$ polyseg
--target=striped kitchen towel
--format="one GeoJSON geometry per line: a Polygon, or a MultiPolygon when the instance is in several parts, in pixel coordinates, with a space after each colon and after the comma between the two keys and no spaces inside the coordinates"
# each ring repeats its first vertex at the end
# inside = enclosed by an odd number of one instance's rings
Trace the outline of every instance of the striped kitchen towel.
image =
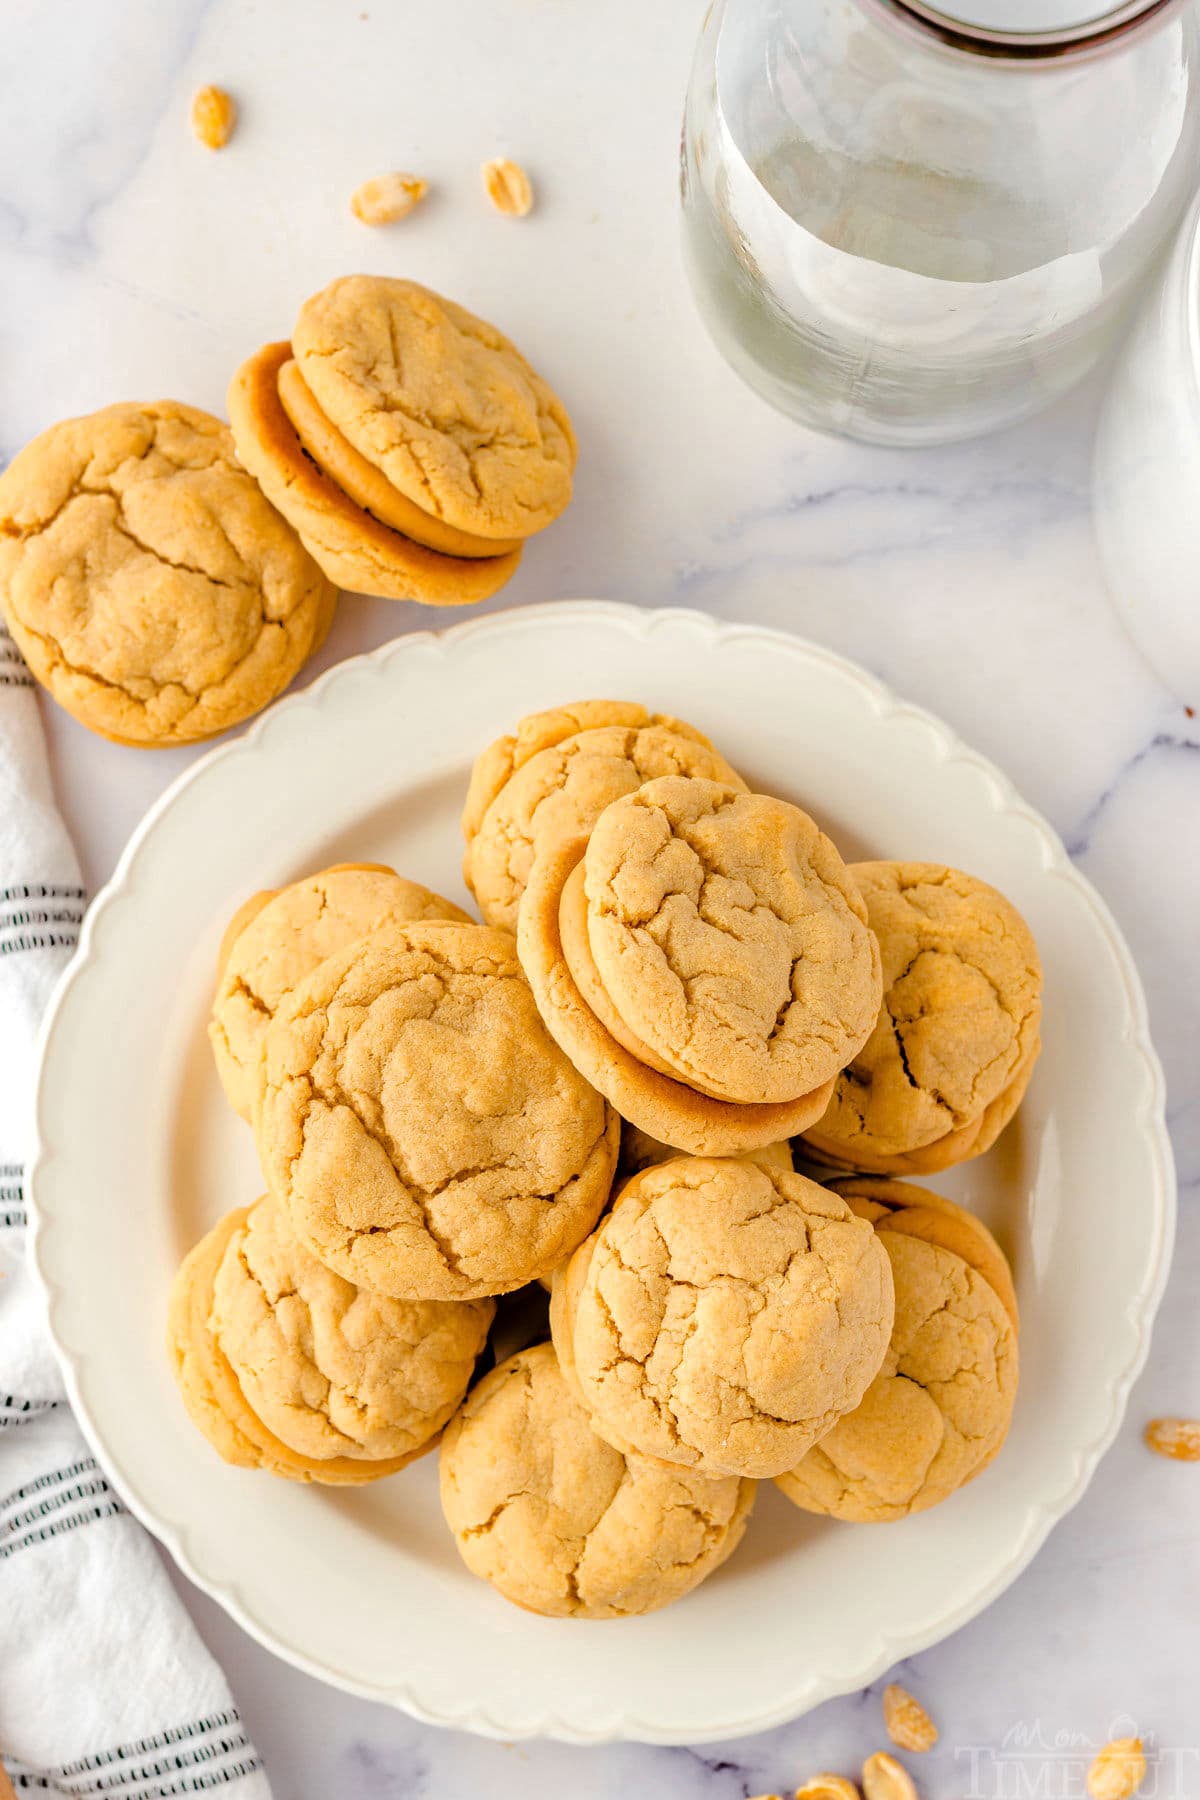
{"type": "Polygon", "coordinates": [[[41,1301],[25,1258],[25,1165],[31,1142],[35,1037],[41,1014],[78,938],[85,898],[74,853],[54,804],[32,680],[8,634],[0,626],[0,1759],[18,1795],[103,1796],[105,1800],[150,1800],[220,1791],[231,1800],[269,1800],[270,1788],[223,1678],[194,1630],[149,1539],[111,1487],[71,1416],[44,1323],[41,1301]]]}

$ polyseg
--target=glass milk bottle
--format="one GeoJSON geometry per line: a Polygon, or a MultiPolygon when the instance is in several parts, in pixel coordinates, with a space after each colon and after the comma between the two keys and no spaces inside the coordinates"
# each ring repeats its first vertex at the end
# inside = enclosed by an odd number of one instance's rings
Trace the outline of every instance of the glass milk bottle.
{"type": "Polygon", "coordinates": [[[1043,406],[1086,374],[1111,342],[1199,179],[1196,8],[1179,0],[1113,6],[1100,0],[950,0],[938,10],[912,0],[716,0],[702,29],[687,100],[682,151],[685,255],[702,317],[729,362],[776,407],[819,429],[889,445],[918,445],[966,437],[1013,422],[1043,406]]]}

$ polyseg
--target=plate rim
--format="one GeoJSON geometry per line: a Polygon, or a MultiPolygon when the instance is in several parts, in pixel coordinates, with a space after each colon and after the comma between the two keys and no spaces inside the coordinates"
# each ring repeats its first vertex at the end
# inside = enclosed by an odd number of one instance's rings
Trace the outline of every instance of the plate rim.
{"type": "Polygon", "coordinates": [[[134,1516],[164,1546],[182,1572],[261,1646],[310,1676],[347,1693],[396,1706],[422,1722],[505,1740],[545,1737],[585,1746],[631,1740],[660,1745],[718,1742],[778,1727],[831,1698],[864,1688],[899,1661],[945,1639],[988,1608],[1024,1572],[1056,1523],[1075,1507],[1120,1428],[1133,1385],[1146,1362],[1153,1325],[1169,1274],[1177,1211],[1176,1172],[1165,1116],[1166,1091],[1162,1066],[1151,1039],[1144,990],[1135,960],[1111,910],[1091,881],[1076,868],[1050,821],[1025,801],[1008,775],[928,709],[905,700],[854,660],[797,633],[746,621],[726,621],[691,607],[644,607],[614,600],[570,599],[516,606],[442,627],[409,632],[335,664],[307,687],[268,708],[244,732],[209,749],[167,785],[134,828],[111,874],[86,911],[79,944],[49,1003],[39,1031],[33,1148],[28,1170],[30,1259],[45,1302],[51,1337],[73,1412],[106,1475],[134,1516]],[[1145,1091],[1134,1121],[1150,1153],[1157,1241],[1154,1265],[1124,1311],[1137,1336],[1121,1374],[1110,1385],[1107,1417],[1092,1442],[1076,1449],[1070,1482],[1057,1496],[1031,1505],[1021,1540],[995,1576],[922,1630],[879,1634],[854,1672],[805,1680],[757,1714],[712,1721],[700,1732],[624,1709],[589,1725],[551,1710],[516,1727],[468,1696],[456,1710],[433,1707],[414,1690],[419,1678],[374,1684],[323,1663],[256,1617],[233,1580],[206,1572],[190,1551],[187,1522],[160,1518],[109,1454],[84,1394],[80,1360],[59,1335],[60,1296],[44,1252],[50,1217],[40,1198],[41,1179],[54,1151],[45,1128],[44,1070],[74,990],[92,960],[93,942],[100,921],[131,889],[147,841],[183,792],[229,758],[255,753],[279,716],[324,707],[338,687],[361,672],[433,650],[445,656],[470,639],[535,628],[538,622],[603,624],[642,640],[669,626],[684,624],[706,636],[712,648],[747,636],[790,656],[825,666],[860,690],[879,720],[903,720],[923,728],[941,763],[966,763],[984,780],[998,814],[1018,817],[1038,840],[1044,872],[1068,881],[1095,915],[1122,978],[1126,1012],[1119,1037],[1138,1052],[1145,1074],[1145,1091]]]}

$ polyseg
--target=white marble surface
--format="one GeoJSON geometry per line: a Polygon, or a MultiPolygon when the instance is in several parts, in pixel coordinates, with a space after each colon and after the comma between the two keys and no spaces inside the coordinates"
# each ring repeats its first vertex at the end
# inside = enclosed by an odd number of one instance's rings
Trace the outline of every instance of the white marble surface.
{"type": "MultiPolygon", "coordinates": [[[[262,340],[285,334],[301,297],[354,268],[415,275],[501,322],[564,391],[584,452],[572,512],[529,550],[518,578],[493,607],[580,593],[683,604],[796,629],[857,658],[999,761],[1054,824],[1116,912],[1140,962],[1169,1083],[1183,1203],[1175,1268],[1150,1358],[1122,1433],[1084,1500],[1013,1589],[982,1618],[901,1672],[942,1720],[944,1744],[920,1766],[925,1800],[1081,1794],[1082,1758],[990,1761],[1016,1727],[1100,1741],[1123,1715],[1167,1748],[1200,1746],[1200,1475],[1145,1453],[1139,1429],[1156,1412],[1200,1413],[1200,1364],[1194,1296],[1200,1277],[1200,930],[1200,728],[1140,661],[1108,605],[1091,538],[1088,458],[1099,383],[1024,430],[947,452],[877,453],[808,436],[775,417],[724,368],[693,317],[678,265],[674,146],[699,1],[413,0],[172,0],[8,0],[0,81],[0,451],[5,457],[52,419],[119,398],[172,394],[218,409],[231,368],[262,340]],[[405,225],[373,235],[352,221],[345,202],[361,178],[397,165],[424,172],[436,191],[405,225]],[[538,214],[519,224],[490,215],[479,194],[478,161],[502,150],[525,160],[539,186],[538,214]],[[205,79],[229,85],[244,109],[237,140],[218,158],[193,145],[186,125],[190,91],[205,79]]],[[[636,1793],[721,1800],[785,1788],[819,1767],[852,1770],[880,1741],[878,1694],[853,1695],[763,1738],[703,1750],[502,1745],[428,1729],[295,1675],[189,1590],[196,1621],[224,1661],[281,1800],[506,1799],[636,1793]]],[[[57,785],[93,887],[105,879],[131,827],[191,752],[139,753],[101,743],[47,707],[57,785]]],[[[347,599],[321,663],[434,622],[415,607],[347,599]]],[[[1163,1768],[1160,1796],[1200,1792],[1200,1747],[1183,1774],[1163,1768]]]]}

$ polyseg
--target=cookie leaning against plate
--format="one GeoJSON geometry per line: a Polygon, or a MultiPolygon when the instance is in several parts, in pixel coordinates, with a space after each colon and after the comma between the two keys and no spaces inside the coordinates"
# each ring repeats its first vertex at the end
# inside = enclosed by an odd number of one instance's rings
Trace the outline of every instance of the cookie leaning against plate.
{"type": "Polygon", "coordinates": [[[543,1027],[510,937],[482,926],[426,923],[393,927],[328,958],[282,1003],[266,1032],[264,1086],[254,1122],[263,1172],[303,1241],[338,1273],[373,1291],[400,1296],[463,1299],[510,1291],[553,1269],[589,1232],[607,1199],[617,1155],[619,1122],[597,1092],[579,1076],[543,1027]]]}
{"type": "Polygon", "coordinates": [[[395,1472],[428,1449],[464,1395],[495,1310],[487,1299],[464,1304],[386,1299],[364,1292],[323,1266],[298,1242],[274,1200],[264,1198],[250,1208],[231,1212],[188,1255],[175,1278],[169,1309],[168,1350],[189,1415],[226,1461],[296,1480],[338,1485],[362,1483],[395,1472]]]}
{"type": "Polygon", "coordinates": [[[335,590],[235,456],[230,430],[217,419],[176,401],[118,405],[53,426],[23,449],[0,478],[0,601],[10,629],[34,676],[83,724],[109,738],[143,747],[187,743],[217,734],[253,715],[284,690],[328,631],[336,601],[335,590]]]}
{"type": "Polygon", "coordinates": [[[682,1158],[646,1169],[627,1184],[602,1224],[555,1276],[551,1305],[552,1336],[565,1377],[588,1409],[596,1430],[614,1445],[710,1474],[765,1478],[791,1468],[841,1417],[859,1404],[887,1352],[893,1314],[892,1282],[886,1255],[870,1225],[855,1216],[847,1202],[804,1177],[743,1160],[682,1158]]]}
{"type": "Polygon", "coordinates": [[[941,864],[882,862],[855,863],[850,870],[864,899],[883,962],[883,1002],[872,1034],[839,1076],[828,1112],[805,1133],[806,1148],[835,1165],[883,1173],[932,1173],[985,1152],[1015,1112],[1029,1081],[1039,1051],[1042,975],[1036,944],[1023,918],[1005,897],[979,879],[941,864]]]}
{"type": "Polygon", "coordinates": [[[753,1503],[754,1483],[735,1477],[711,1479],[615,1450],[592,1430],[585,1411],[563,1380],[552,1345],[542,1344],[514,1356],[480,1381],[444,1433],[439,1466],[443,1510],[467,1566],[516,1604],[540,1614],[600,1619],[647,1613],[680,1599],[722,1564],[740,1542],[753,1503]]]}
{"type": "Polygon", "coordinates": [[[796,1467],[778,1477],[779,1488],[800,1508],[848,1520],[886,1521],[923,1511],[941,1502],[983,1470],[1001,1449],[1012,1414],[1018,1382],[1018,1314],[1011,1274],[1000,1247],[979,1220],[947,1200],[908,1183],[864,1176],[835,1184],[858,1217],[871,1222],[892,1266],[896,1317],[883,1366],[856,1409],[840,1419],[796,1467]]]}
{"type": "Polygon", "coordinates": [[[613,724],[572,734],[528,757],[500,787],[468,841],[463,864],[464,879],[489,924],[515,931],[521,897],[537,856],[567,841],[587,836],[606,807],[651,780],[672,775],[705,778],[741,791],[745,784],[723,757],[697,734],[684,735],[667,725],[628,726],[613,724]]]}
{"type": "Polygon", "coordinates": [[[281,401],[278,384],[281,371],[293,358],[289,342],[269,344],[242,363],[229,387],[227,402],[238,455],[269,499],[288,520],[325,573],[342,587],[382,597],[436,606],[473,605],[498,591],[517,570],[520,550],[478,558],[447,555],[414,540],[364,509],[307,453],[281,401]]]}
{"type": "Polygon", "coordinates": [[[262,1048],[266,1030],[284,998],[329,955],[392,925],[421,920],[471,921],[461,909],[420,884],[405,879],[383,865],[342,864],[297,881],[281,890],[258,893],[244,904],[229,925],[218,956],[218,982],[208,1029],[218,1073],[230,1105],[249,1122],[261,1079],[262,1048]]]}

